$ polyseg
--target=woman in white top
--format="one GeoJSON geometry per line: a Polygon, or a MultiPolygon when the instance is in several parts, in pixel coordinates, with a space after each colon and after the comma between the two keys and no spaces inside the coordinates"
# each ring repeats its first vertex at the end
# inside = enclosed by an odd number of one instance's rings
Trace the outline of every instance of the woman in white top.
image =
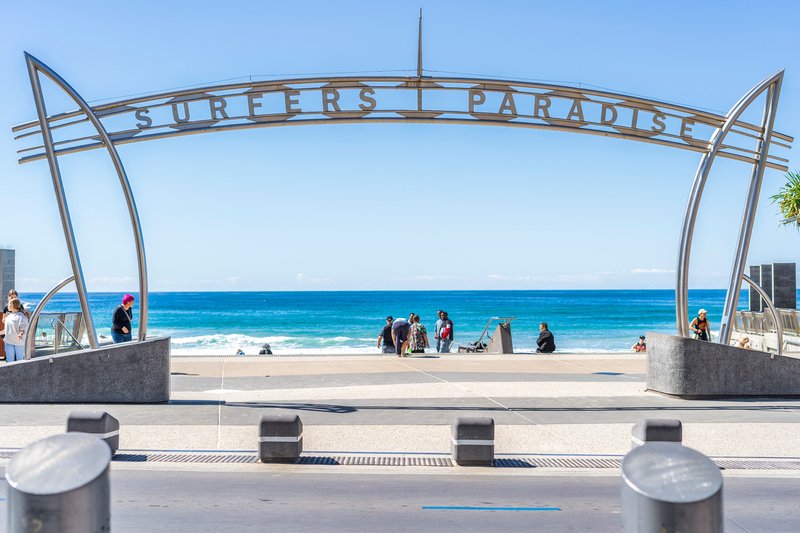
{"type": "Polygon", "coordinates": [[[13,298],[8,302],[8,307],[11,314],[5,318],[5,340],[6,362],[20,361],[24,359],[24,346],[28,323],[28,319],[22,311],[22,304],[18,298],[13,298]]]}

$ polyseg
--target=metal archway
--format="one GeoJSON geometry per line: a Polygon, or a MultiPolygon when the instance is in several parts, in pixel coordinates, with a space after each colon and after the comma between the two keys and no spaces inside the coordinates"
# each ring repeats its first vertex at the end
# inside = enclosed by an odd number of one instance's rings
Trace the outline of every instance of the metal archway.
{"type": "MultiPolygon", "coordinates": [[[[751,90],[725,115],[662,101],[585,88],[522,81],[456,77],[426,76],[419,63],[416,76],[341,76],[241,82],[184,89],[122,99],[90,107],[61,77],[41,62],[26,54],[39,119],[12,127],[16,140],[31,141],[41,134],[42,142],[18,150],[21,164],[48,159],[82,310],[89,319],[86,290],[56,157],[106,147],[113,161],[128,207],[136,245],[141,299],[139,341],[145,338],[147,326],[147,275],[142,231],[131,189],[115,145],[194,134],[268,127],[352,123],[438,123],[518,127],[590,134],[650,143],[702,153],[684,215],[676,273],[676,322],[679,335],[688,336],[688,272],[693,232],[702,193],[716,156],[750,163],[753,168],[728,289],[720,341],[729,342],[760,189],[765,168],[787,171],[788,159],[770,153],[770,148],[791,149],[792,137],[773,130],[783,71],[770,76],[751,90]],[[57,84],[79,105],[80,109],[47,117],[38,76],[40,71],[57,84]],[[743,112],[766,90],[768,96],[760,125],[739,120],[743,112]],[[695,128],[709,131],[708,141],[696,137],[695,128]],[[98,134],[87,134],[82,128],[89,122],[98,134]],[[51,133],[55,130],[61,137],[54,141],[51,133]],[[114,123],[109,131],[102,122],[114,123]]],[[[96,341],[95,329],[87,323],[91,343],[96,341]]]]}

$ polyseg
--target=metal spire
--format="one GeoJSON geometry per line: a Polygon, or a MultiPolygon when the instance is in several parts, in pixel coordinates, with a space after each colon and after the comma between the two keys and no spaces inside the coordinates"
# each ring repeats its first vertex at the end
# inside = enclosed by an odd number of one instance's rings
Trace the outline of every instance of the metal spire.
{"type": "Polygon", "coordinates": [[[417,72],[417,77],[421,79],[423,70],[422,67],[422,8],[420,8],[419,17],[418,42],[417,72]]]}

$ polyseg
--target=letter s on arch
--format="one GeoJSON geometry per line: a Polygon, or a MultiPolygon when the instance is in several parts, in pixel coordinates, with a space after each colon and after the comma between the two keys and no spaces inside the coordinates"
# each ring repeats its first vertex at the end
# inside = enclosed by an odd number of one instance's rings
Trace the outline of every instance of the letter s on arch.
{"type": "Polygon", "coordinates": [[[375,109],[377,104],[376,100],[372,97],[375,95],[375,91],[371,88],[367,87],[368,88],[362,88],[359,93],[359,98],[366,104],[359,104],[359,108],[365,111],[370,111],[375,109]]]}
{"type": "Polygon", "coordinates": [[[136,127],[141,130],[146,129],[151,127],[153,122],[151,117],[147,116],[149,113],[149,108],[138,109],[135,113],[135,118],[142,122],[137,122],[136,127]]]}

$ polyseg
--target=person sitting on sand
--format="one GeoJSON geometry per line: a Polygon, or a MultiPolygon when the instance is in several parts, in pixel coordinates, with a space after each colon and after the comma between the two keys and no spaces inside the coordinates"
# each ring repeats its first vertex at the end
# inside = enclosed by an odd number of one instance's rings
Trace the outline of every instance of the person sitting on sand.
{"type": "Polygon", "coordinates": [[[749,336],[745,335],[740,337],[735,341],[734,346],[740,348],[747,349],[751,349],[750,341],[749,336]]]}
{"type": "Polygon", "coordinates": [[[645,352],[647,351],[645,339],[645,335],[641,335],[639,338],[638,342],[631,347],[632,350],[638,353],[645,352]]]}
{"type": "Polygon", "coordinates": [[[536,353],[552,353],[557,349],[554,340],[554,335],[549,330],[546,322],[542,322],[540,325],[540,333],[537,342],[537,346],[536,353]]]}
{"type": "Polygon", "coordinates": [[[707,312],[704,308],[698,311],[698,316],[694,318],[690,325],[690,329],[695,333],[695,339],[699,340],[708,341],[710,340],[709,333],[709,325],[707,317],[706,318],[707,312]]]}
{"type": "Polygon", "coordinates": [[[273,353],[271,349],[271,347],[268,343],[264,343],[266,344],[263,344],[259,352],[259,355],[273,355],[273,353]]]}

